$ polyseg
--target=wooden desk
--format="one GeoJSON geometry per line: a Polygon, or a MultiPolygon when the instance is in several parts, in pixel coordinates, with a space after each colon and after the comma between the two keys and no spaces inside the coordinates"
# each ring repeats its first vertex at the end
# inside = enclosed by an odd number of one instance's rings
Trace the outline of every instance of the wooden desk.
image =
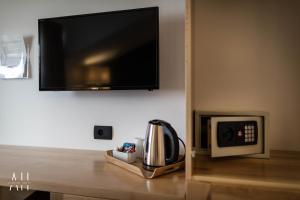
{"type": "Polygon", "coordinates": [[[184,171],[177,172],[150,180],[144,179],[118,167],[106,162],[104,156],[104,152],[99,151],[81,150],[59,149],[31,147],[7,146],[0,145],[0,186],[8,187],[14,171],[18,177],[21,171],[25,173],[28,171],[30,175],[30,188],[34,190],[49,191],[52,193],[52,199],[58,200],[65,199],[105,199],[139,199],[148,200],[146,199],[183,200],[185,197],[185,176],[184,171]],[[84,196],[85,198],[81,198],[77,196],[84,196]],[[95,197],[93,198],[86,198],[87,197],[95,197]]]}
{"type": "Polygon", "coordinates": [[[49,148],[6,146],[0,146],[0,186],[8,187],[11,181],[12,173],[15,172],[17,176],[21,172],[25,173],[30,172],[30,188],[34,190],[48,191],[51,192],[51,200],[101,200],[110,199],[175,200],[184,200],[187,193],[187,199],[211,199],[215,200],[222,199],[252,199],[258,200],[271,199],[299,199],[300,195],[299,183],[300,185],[299,166],[300,154],[295,152],[272,152],[270,160],[245,158],[224,158],[212,160],[202,157],[195,158],[192,179],[186,182],[185,179],[184,171],[179,172],[164,176],[151,180],[144,179],[105,161],[104,152],[98,151],[57,149],[49,148]]]}

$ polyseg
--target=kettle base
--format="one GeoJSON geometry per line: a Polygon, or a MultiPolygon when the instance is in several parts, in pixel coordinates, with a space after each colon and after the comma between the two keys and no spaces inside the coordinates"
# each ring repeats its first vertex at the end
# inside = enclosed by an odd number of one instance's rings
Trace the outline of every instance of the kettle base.
{"type": "Polygon", "coordinates": [[[154,171],[155,169],[161,167],[159,166],[152,166],[144,164],[143,165],[143,169],[150,171],[154,171]]]}

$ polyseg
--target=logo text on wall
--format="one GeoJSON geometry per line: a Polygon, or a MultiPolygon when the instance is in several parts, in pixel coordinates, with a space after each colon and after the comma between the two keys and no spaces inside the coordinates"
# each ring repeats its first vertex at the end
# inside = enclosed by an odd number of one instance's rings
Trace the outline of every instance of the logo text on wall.
{"type": "Polygon", "coordinates": [[[30,176],[29,172],[21,172],[19,173],[13,172],[11,178],[11,182],[9,182],[9,190],[12,191],[12,190],[21,191],[25,190],[29,191],[30,187],[29,186],[30,182],[29,181],[30,176]]]}

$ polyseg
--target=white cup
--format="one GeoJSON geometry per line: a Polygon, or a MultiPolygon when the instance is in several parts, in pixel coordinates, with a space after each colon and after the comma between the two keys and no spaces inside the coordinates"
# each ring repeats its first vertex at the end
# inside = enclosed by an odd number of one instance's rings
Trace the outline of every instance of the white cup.
{"type": "Polygon", "coordinates": [[[140,159],[142,159],[143,149],[143,145],[144,139],[140,138],[135,138],[135,142],[134,142],[136,146],[136,157],[140,159]]]}

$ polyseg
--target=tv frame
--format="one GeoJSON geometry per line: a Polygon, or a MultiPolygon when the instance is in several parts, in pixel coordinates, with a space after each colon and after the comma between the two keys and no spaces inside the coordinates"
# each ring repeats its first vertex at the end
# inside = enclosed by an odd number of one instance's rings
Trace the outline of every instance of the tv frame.
{"type": "Polygon", "coordinates": [[[159,57],[159,7],[144,7],[146,8],[141,8],[122,10],[111,11],[95,13],[84,14],[65,16],[58,17],[44,18],[38,19],[38,34],[39,56],[39,91],[93,91],[114,90],[148,90],[150,91],[154,90],[159,89],[160,83],[160,71],[159,73],[160,68],[159,57]],[[145,10],[149,10],[154,8],[157,12],[157,24],[156,33],[157,37],[156,44],[156,82],[154,85],[132,86],[116,86],[94,87],[72,88],[47,88],[41,87],[41,50],[40,46],[41,42],[40,23],[44,20],[55,19],[77,18],[81,17],[97,15],[102,15],[118,13],[124,13],[140,11],[145,10]]]}

